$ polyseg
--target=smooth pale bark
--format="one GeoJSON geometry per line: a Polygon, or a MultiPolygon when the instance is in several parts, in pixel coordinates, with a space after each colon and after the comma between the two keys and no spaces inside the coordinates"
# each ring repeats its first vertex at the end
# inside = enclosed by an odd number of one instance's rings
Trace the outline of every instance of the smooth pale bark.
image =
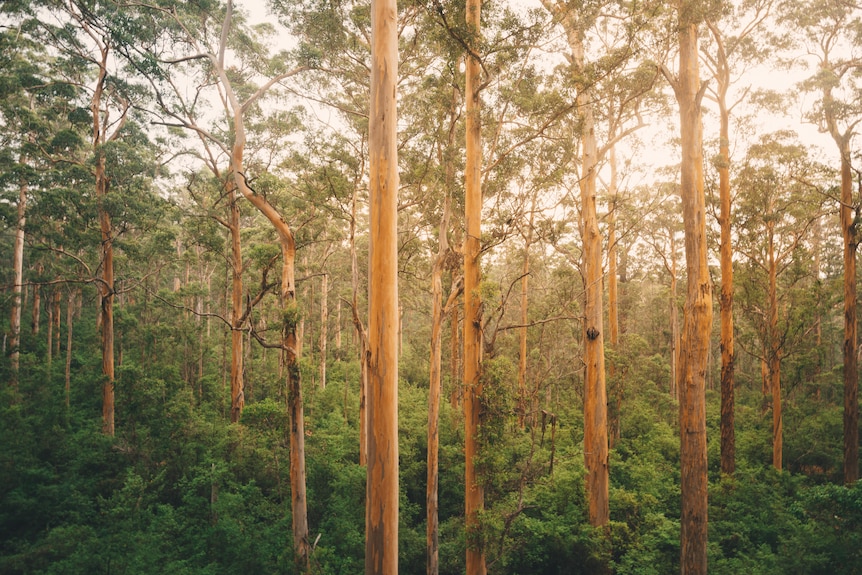
{"type": "Polygon", "coordinates": [[[680,20],[678,32],[679,46],[679,74],[675,79],[667,69],[663,71],[671,82],[679,105],[682,149],[680,184],[685,234],[685,249],[687,289],[679,359],[678,384],[680,411],[681,478],[681,575],[707,575],[707,455],[705,401],[705,383],[712,323],[712,291],[707,262],[701,109],[703,93],[699,75],[698,23],[686,20],[698,12],[687,1],[678,5],[680,20]]]}
{"type": "MultiPolygon", "coordinates": [[[[26,207],[28,191],[28,184],[23,179],[19,184],[19,196],[17,209],[16,227],[13,256],[13,280],[10,321],[10,332],[9,339],[11,372],[10,377],[10,384],[13,388],[17,388],[18,384],[20,360],[21,310],[23,303],[23,263],[26,217],[26,207]]],[[[21,157],[21,163],[25,163],[25,158],[21,157]]]]}
{"type": "MultiPolygon", "coordinates": [[[[485,575],[487,568],[479,516],[484,508],[484,489],[477,476],[476,465],[479,449],[480,404],[483,391],[481,376],[482,319],[480,285],[480,246],[482,207],[481,172],[482,144],[481,139],[480,63],[474,54],[468,54],[465,59],[466,89],[466,128],[465,201],[464,278],[463,365],[463,400],[465,427],[465,519],[466,541],[466,575],[485,575]]],[[[478,39],[480,35],[481,0],[466,0],[466,25],[474,39],[478,39]]]]}
{"type": "Polygon", "coordinates": [[[720,339],[721,361],[720,391],[721,397],[720,420],[720,467],[723,474],[732,475],[735,471],[735,450],[734,397],[735,389],[734,366],[735,358],[733,324],[733,270],[731,228],[730,159],[729,152],[729,125],[730,111],[727,104],[727,92],[730,85],[730,70],[723,36],[711,22],[709,26],[716,43],[717,48],[715,78],[717,83],[716,96],[719,109],[720,127],[719,158],[717,164],[719,176],[719,211],[721,288],[719,296],[720,308],[720,339]]]}
{"type": "Polygon", "coordinates": [[[398,520],[399,516],[398,443],[398,331],[399,327],[397,225],[398,172],[396,130],[396,89],[398,58],[397,47],[397,10],[395,0],[372,0],[371,97],[369,116],[369,155],[370,209],[369,270],[368,377],[367,415],[368,423],[366,506],[366,544],[365,571],[367,575],[396,575],[398,571],[398,520]]]}

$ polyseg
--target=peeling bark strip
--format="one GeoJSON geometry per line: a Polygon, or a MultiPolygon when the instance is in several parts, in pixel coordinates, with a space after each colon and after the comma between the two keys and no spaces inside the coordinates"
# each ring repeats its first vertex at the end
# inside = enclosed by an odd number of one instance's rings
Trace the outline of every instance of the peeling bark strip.
{"type": "Polygon", "coordinates": [[[370,237],[369,244],[369,322],[368,326],[369,358],[367,409],[368,424],[366,506],[366,546],[365,569],[367,575],[396,575],[398,571],[398,528],[399,506],[398,461],[398,314],[397,196],[398,184],[396,136],[397,24],[396,0],[372,0],[372,45],[371,98],[369,118],[370,237]]]}

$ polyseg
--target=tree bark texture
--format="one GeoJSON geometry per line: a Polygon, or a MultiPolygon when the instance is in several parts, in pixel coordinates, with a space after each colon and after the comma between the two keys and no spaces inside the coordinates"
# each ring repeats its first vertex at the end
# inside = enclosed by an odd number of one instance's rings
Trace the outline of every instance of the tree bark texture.
{"type": "Polygon", "coordinates": [[[242,329],[245,320],[242,302],[243,290],[242,274],[243,270],[241,243],[240,214],[235,181],[227,181],[228,191],[229,215],[228,224],[231,255],[230,261],[231,283],[231,345],[230,390],[231,398],[230,421],[237,424],[240,420],[245,401],[244,388],[244,341],[242,329]]]}
{"type": "Polygon", "coordinates": [[[721,287],[720,296],[720,330],[721,374],[720,393],[721,397],[720,420],[720,467],[723,474],[732,475],[735,471],[735,425],[734,420],[735,398],[735,386],[734,367],[735,361],[733,315],[733,255],[731,239],[731,206],[729,164],[729,114],[722,95],[720,98],[720,143],[719,150],[720,160],[718,169],[719,175],[719,203],[721,287]]]}
{"type": "Polygon", "coordinates": [[[773,420],[773,466],[778,470],[782,470],[783,431],[780,374],[781,356],[781,344],[778,329],[777,262],[775,254],[774,211],[770,205],[769,214],[770,218],[766,225],[768,246],[767,250],[768,266],[768,311],[769,315],[767,332],[768,338],[767,369],[772,400],[773,420]]]}
{"type": "Polygon", "coordinates": [[[369,322],[368,327],[369,359],[367,411],[368,423],[368,450],[366,500],[366,546],[365,569],[367,575],[396,575],[398,571],[398,528],[399,506],[398,457],[398,332],[399,328],[397,222],[398,173],[396,131],[396,89],[398,58],[397,47],[397,10],[395,0],[372,0],[372,40],[371,99],[369,117],[370,238],[369,245],[369,322]]]}
{"type": "Polygon", "coordinates": [[[850,159],[849,138],[841,139],[841,197],[840,218],[843,235],[844,287],[844,340],[843,344],[844,372],[844,413],[843,417],[844,431],[844,482],[849,485],[859,479],[859,415],[858,392],[857,325],[856,255],[858,243],[856,218],[859,212],[858,208],[854,209],[852,186],[852,176],[850,159]]]}
{"type": "MultiPolygon", "coordinates": [[[[465,144],[466,150],[465,193],[464,287],[463,356],[463,398],[465,429],[465,518],[466,540],[466,575],[486,575],[487,569],[479,517],[484,507],[484,489],[477,476],[475,460],[479,452],[479,434],[482,391],[481,371],[482,321],[480,285],[480,246],[482,209],[481,172],[482,147],[481,136],[480,63],[475,54],[467,54],[466,59],[466,125],[465,144]]],[[[473,46],[477,45],[481,30],[480,24],[481,0],[466,0],[466,26],[474,39],[473,46]]]]}
{"type": "MultiPolygon", "coordinates": [[[[28,193],[28,184],[23,178],[19,185],[19,194],[13,256],[13,280],[11,304],[9,345],[10,349],[10,385],[15,389],[18,385],[20,360],[21,324],[23,297],[23,263],[26,217],[26,205],[28,193]]],[[[25,163],[25,159],[22,155],[21,164],[25,163]]]]}
{"type": "Polygon", "coordinates": [[[678,386],[680,401],[681,481],[681,574],[686,575],[705,575],[707,571],[707,459],[705,401],[705,383],[712,323],[712,292],[707,261],[701,113],[702,88],[699,76],[697,23],[686,20],[694,9],[685,2],[680,8],[679,47],[679,76],[673,84],[680,110],[682,158],[681,165],[681,194],[685,235],[685,253],[687,277],[687,288],[681,344],[678,386]]]}

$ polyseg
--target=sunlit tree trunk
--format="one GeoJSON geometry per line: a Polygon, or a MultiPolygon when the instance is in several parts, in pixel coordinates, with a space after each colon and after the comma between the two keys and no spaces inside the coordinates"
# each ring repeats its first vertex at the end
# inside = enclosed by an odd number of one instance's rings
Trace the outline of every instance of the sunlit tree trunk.
{"type": "Polygon", "coordinates": [[[731,198],[730,187],[729,124],[730,113],[727,103],[727,93],[730,83],[730,71],[723,36],[711,22],[709,26],[716,43],[717,48],[715,77],[718,85],[716,90],[720,121],[718,170],[719,176],[719,207],[721,290],[719,295],[720,311],[721,391],[720,428],[720,466],[723,474],[732,475],[735,471],[734,394],[735,390],[734,365],[733,300],[733,255],[731,239],[731,198]]]}
{"type": "MultiPolygon", "coordinates": [[[[479,517],[484,507],[484,489],[477,476],[476,465],[479,449],[480,403],[483,391],[481,377],[482,322],[479,263],[482,209],[481,172],[482,146],[481,137],[480,64],[475,54],[467,54],[466,59],[466,136],[465,199],[464,280],[463,361],[463,401],[465,425],[465,518],[466,540],[466,575],[485,575],[487,569],[479,517]]],[[[478,46],[481,29],[480,22],[481,0],[466,0],[466,24],[473,40],[472,45],[478,46]]]]}
{"type": "Polygon", "coordinates": [[[366,545],[365,570],[367,575],[396,575],[398,571],[398,547],[399,491],[398,468],[398,340],[396,336],[399,323],[397,229],[398,172],[396,130],[397,32],[397,10],[395,0],[372,0],[371,97],[369,115],[370,236],[369,241],[369,313],[368,340],[369,344],[367,481],[366,494],[366,545]]]}
{"type": "Polygon", "coordinates": [[[679,73],[676,78],[665,68],[664,73],[671,82],[679,105],[682,155],[680,185],[685,233],[685,252],[687,279],[687,291],[679,358],[678,385],[680,400],[681,489],[681,575],[705,575],[707,571],[707,457],[705,403],[705,385],[712,320],[712,298],[711,281],[707,264],[701,110],[703,91],[699,76],[698,47],[698,22],[693,20],[699,11],[689,1],[677,4],[680,19],[678,31],[679,45],[679,73]]]}
{"type": "Polygon", "coordinates": [[[584,433],[584,454],[587,473],[586,478],[590,523],[595,526],[607,525],[609,518],[608,485],[608,432],[606,380],[604,350],[602,239],[599,229],[596,202],[596,185],[598,173],[598,153],[591,86],[584,85],[579,77],[585,70],[586,58],[579,11],[546,0],[545,5],[562,22],[571,54],[570,60],[578,83],[577,107],[581,136],[581,171],[580,186],[581,236],[583,245],[582,270],[584,285],[584,433]]]}
{"type": "MultiPolygon", "coordinates": [[[[19,185],[19,197],[18,202],[13,257],[13,280],[11,304],[9,344],[10,350],[10,360],[11,372],[10,383],[13,388],[17,388],[18,384],[20,364],[21,320],[23,300],[23,263],[26,217],[26,207],[28,191],[28,184],[23,178],[19,185]]],[[[22,155],[21,164],[25,164],[25,159],[22,155]]]]}

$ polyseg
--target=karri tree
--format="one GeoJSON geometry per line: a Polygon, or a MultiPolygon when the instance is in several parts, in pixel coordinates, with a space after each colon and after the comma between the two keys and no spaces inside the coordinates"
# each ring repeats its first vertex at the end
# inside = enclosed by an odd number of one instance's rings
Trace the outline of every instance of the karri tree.
{"type": "Polygon", "coordinates": [[[681,574],[686,575],[705,575],[707,570],[707,461],[705,384],[713,315],[712,303],[712,282],[707,264],[706,221],[704,187],[703,132],[701,114],[705,86],[700,82],[698,39],[698,28],[701,23],[703,7],[700,2],[683,0],[673,3],[677,13],[678,70],[676,74],[663,66],[662,71],[672,86],[678,103],[681,141],[680,192],[682,203],[687,286],[677,379],[679,398],[681,493],[681,574]]]}

